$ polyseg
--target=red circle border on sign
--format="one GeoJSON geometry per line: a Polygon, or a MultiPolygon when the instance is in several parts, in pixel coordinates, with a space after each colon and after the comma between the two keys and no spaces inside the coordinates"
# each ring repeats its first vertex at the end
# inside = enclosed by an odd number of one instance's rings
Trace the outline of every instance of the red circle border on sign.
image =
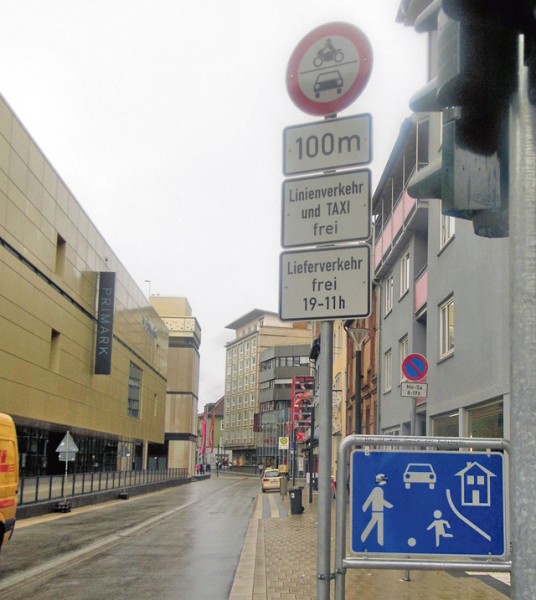
{"type": "Polygon", "coordinates": [[[353,25],[342,22],[333,22],[321,26],[313,30],[301,40],[291,56],[287,67],[286,78],[287,90],[292,100],[298,108],[309,114],[323,116],[337,113],[352,104],[363,91],[371,74],[373,61],[372,50],[369,40],[362,31],[353,25]],[[322,38],[335,35],[346,37],[354,44],[359,54],[360,62],[358,74],[352,86],[339,98],[326,102],[316,102],[310,99],[301,91],[298,81],[298,72],[301,61],[310,46],[322,38]]]}

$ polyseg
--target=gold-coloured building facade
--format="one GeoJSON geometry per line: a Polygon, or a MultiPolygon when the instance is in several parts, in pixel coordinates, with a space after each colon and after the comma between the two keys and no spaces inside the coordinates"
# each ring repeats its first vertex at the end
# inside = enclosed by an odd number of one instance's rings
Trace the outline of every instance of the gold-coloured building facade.
{"type": "Polygon", "coordinates": [[[129,468],[145,468],[151,443],[157,446],[164,444],[168,330],[56,171],[5,101],[0,96],[0,411],[13,415],[18,431],[22,474],[56,473],[64,466],[58,462],[56,448],[68,429],[80,450],[74,468],[78,470],[129,468]],[[115,306],[111,348],[112,352],[110,375],[95,375],[95,351],[97,335],[97,301],[100,272],[115,273],[115,306]]]}

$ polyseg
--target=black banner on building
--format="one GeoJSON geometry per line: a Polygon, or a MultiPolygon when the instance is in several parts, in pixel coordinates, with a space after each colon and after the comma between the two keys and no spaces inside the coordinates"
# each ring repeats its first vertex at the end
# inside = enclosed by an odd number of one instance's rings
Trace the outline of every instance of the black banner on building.
{"type": "Polygon", "coordinates": [[[97,328],[95,358],[95,374],[109,375],[111,371],[112,348],[113,334],[114,300],[115,296],[115,278],[116,274],[113,272],[100,272],[97,311],[97,328]]]}

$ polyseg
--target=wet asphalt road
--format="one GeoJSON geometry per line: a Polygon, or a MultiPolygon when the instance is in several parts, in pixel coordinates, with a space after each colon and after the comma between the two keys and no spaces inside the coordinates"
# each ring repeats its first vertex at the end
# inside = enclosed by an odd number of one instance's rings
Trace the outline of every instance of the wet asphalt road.
{"type": "Polygon", "coordinates": [[[152,598],[160,600],[226,600],[230,592],[249,521],[253,511],[260,484],[258,478],[244,478],[225,475],[156,493],[82,509],[75,509],[71,514],[53,515],[35,520],[20,522],[13,540],[4,548],[0,557],[0,597],[4,600],[53,600],[100,600],[115,599],[144,600],[152,598]]]}

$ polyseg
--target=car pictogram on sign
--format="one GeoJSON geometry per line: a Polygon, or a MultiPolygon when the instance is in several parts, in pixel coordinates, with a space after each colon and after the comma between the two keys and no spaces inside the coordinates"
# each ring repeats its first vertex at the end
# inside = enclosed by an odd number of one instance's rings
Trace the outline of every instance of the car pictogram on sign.
{"type": "Polygon", "coordinates": [[[343,79],[339,71],[335,70],[322,73],[317,77],[314,87],[315,93],[315,97],[319,98],[321,92],[329,90],[336,89],[338,94],[340,94],[342,90],[343,83],[343,79]]]}
{"type": "Polygon", "coordinates": [[[412,484],[427,484],[430,489],[434,489],[437,478],[436,479],[436,474],[431,464],[427,463],[409,463],[407,466],[403,476],[405,487],[406,489],[410,489],[412,484]]]}

